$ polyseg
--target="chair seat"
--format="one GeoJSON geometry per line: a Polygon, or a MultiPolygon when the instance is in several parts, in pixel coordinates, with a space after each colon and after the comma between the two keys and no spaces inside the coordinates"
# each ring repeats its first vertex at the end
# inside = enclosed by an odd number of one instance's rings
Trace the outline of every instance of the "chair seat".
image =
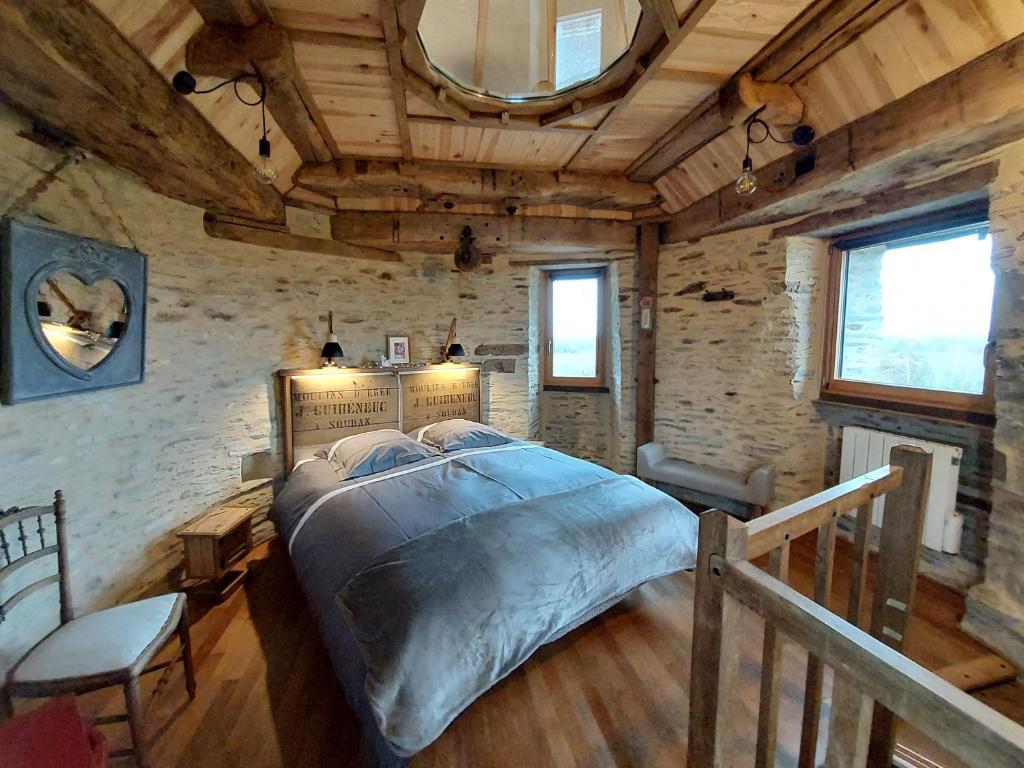
{"type": "Polygon", "coordinates": [[[54,681],[70,678],[84,678],[126,672],[148,661],[175,629],[185,603],[185,595],[172,593],[91,613],[64,624],[42,640],[12,670],[8,679],[14,684],[54,681]]]}

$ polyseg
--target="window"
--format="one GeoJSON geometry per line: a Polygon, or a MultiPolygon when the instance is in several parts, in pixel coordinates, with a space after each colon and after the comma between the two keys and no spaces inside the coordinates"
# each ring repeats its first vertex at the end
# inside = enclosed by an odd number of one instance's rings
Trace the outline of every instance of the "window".
{"type": "Polygon", "coordinates": [[[555,89],[560,90],[597,76],[601,72],[602,12],[598,10],[561,17],[556,21],[555,89]]]}
{"type": "Polygon", "coordinates": [[[987,224],[974,217],[973,222],[919,227],[852,239],[834,245],[829,290],[829,342],[826,347],[824,394],[952,410],[991,413],[990,378],[987,357],[995,277],[991,266],[992,243],[987,224]]]}
{"type": "Polygon", "coordinates": [[[604,269],[590,270],[553,270],[545,273],[544,372],[544,384],[546,388],[604,388],[605,313],[603,308],[606,302],[606,273],[604,269]]]}

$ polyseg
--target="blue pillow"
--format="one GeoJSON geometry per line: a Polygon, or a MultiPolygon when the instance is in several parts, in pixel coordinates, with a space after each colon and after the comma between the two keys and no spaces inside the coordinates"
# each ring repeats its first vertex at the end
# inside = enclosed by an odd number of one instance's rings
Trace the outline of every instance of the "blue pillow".
{"type": "Polygon", "coordinates": [[[498,446],[513,442],[514,439],[489,426],[463,419],[451,419],[424,427],[415,433],[417,440],[442,452],[449,452],[465,449],[498,446]]]}
{"type": "Polygon", "coordinates": [[[350,436],[342,439],[335,443],[324,457],[339,470],[344,472],[344,479],[352,479],[373,474],[425,459],[438,456],[438,452],[428,445],[414,440],[395,429],[384,429],[350,436]]]}

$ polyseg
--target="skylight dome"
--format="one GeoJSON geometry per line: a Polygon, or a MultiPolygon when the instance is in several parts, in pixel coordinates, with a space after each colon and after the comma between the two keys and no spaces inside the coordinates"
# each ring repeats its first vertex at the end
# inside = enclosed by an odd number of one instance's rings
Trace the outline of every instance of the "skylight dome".
{"type": "Polygon", "coordinates": [[[457,85],[469,91],[513,102],[549,97],[594,80],[606,71],[628,50],[634,39],[641,13],[638,0],[426,0],[418,31],[423,50],[434,69],[457,85]]]}

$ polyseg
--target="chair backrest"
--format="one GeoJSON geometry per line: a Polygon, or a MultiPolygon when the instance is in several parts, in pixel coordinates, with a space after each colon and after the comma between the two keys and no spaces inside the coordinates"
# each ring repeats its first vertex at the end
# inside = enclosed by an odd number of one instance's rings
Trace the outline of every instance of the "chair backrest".
{"type": "Polygon", "coordinates": [[[49,584],[58,583],[60,599],[60,619],[62,624],[70,621],[73,617],[70,599],[68,557],[66,537],[65,516],[66,509],[62,491],[56,490],[53,505],[22,508],[14,507],[0,513],[0,584],[23,567],[52,556],[55,560],[56,572],[31,582],[0,603],[0,625],[5,621],[13,607],[33,593],[49,584]],[[55,521],[55,541],[48,544],[44,516],[53,514],[55,521]]]}

